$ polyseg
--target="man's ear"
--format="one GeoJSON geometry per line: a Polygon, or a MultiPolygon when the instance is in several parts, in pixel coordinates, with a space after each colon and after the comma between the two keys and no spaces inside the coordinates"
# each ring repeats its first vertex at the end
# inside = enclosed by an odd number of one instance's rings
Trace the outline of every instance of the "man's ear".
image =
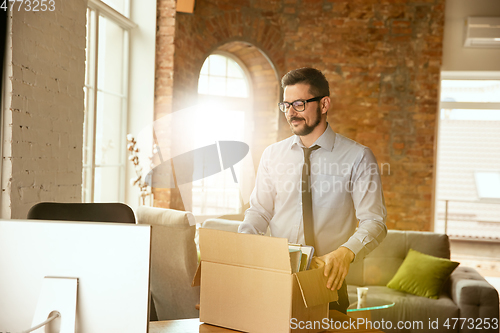
{"type": "Polygon", "coordinates": [[[327,96],[322,99],[320,103],[321,103],[321,110],[322,114],[326,114],[330,107],[331,100],[330,97],[327,96]]]}

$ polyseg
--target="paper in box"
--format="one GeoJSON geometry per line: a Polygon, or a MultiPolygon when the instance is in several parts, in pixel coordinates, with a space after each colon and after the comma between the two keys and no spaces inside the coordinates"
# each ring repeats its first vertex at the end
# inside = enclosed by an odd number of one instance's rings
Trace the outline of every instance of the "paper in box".
{"type": "MultiPolygon", "coordinates": [[[[266,333],[293,332],[290,327],[290,322],[293,317],[298,321],[321,321],[328,317],[329,309],[328,303],[338,299],[337,292],[326,288],[326,278],[323,273],[323,268],[309,270],[292,274],[287,239],[235,233],[203,228],[199,230],[200,255],[201,260],[192,285],[201,285],[200,308],[200,321],[215,325],[247,332],[266,333]]],[[[320,332],[320,329],[308,332],[320,332]]]]}

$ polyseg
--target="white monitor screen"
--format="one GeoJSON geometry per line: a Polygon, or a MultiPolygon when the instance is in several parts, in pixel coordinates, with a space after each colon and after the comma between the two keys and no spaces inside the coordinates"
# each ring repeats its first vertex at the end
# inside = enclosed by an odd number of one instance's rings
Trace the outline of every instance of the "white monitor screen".
{"type": "Polygon", "coordinates": [[[76,333],[108,333],[112,332],[129,333],[147,333],[148,322],[151,227],[147,225],[139,225],[115,223],[95,223],[27,220],[0,220],[0,332],[17,332],[30,329],[45,276],[78,278],[76,313],[76,333]]]}

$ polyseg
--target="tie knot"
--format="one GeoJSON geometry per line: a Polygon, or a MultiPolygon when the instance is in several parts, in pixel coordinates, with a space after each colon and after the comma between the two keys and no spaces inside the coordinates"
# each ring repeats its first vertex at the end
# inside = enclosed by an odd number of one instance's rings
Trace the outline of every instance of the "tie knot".
{"type": "Polygon", "coordinates": [[[308,148],[302,147],[304,148],[302,148],[304,152],[304,156],[306,160],[309,159],[310,155],[311,155],[312,151],[316,150],[320,148],[320,146],[316,145],[315,146],[308,148]]]}

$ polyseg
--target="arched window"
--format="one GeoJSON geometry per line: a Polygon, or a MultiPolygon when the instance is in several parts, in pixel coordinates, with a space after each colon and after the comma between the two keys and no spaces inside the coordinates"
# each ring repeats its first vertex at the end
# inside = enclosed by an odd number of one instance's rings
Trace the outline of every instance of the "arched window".
{"type": "Polygon", "coordinates": [[[220,54],[213,54],[206,59],[202,67],[200,74],[198,88],[198,93],[203,95],[224,96],[242,98],[249,98],[249,89],[248,80],[242,67],[234,60],[227,56],[220,54]]]}
{"type": "MultiPolygon", "coordinates": [[[[207,57],[200,72],[198,86],[198,99],[201,110],[197,119],[193,120],[195,145],[199,147],[207,144],[222,141],[239,141],[249,143],[251,130],[251,83],[244,65],[230,54],[222,53],[216,53],[207,57]]],[[[234,166],[235,175],[239,183],[235,183],[231,169],[226,169],[219,173],[193,182],[192,187],[192,210],[195,215],[202,216],[217,216],[242,213],[242,201],[240,193],[241,185],[244,180],[242,162],[234,166]]]]}

